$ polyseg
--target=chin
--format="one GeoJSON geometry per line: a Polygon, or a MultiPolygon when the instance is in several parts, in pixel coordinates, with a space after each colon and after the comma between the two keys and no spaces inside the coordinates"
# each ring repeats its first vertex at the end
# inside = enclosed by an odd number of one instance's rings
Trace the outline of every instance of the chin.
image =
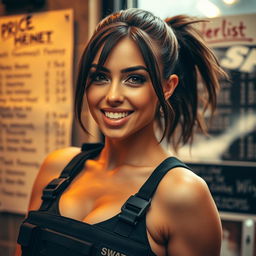
{"type": "Polygon", "coordinates": [[[112,133],[108,132],[107,133],[101,132],[104,134],[105,138],[109,138],[108,139],[120,141],[125,140],[131,136],[131,134],[123,134],[119,132],[110,132],[112,133]]]}
{"type": "Polygon", "coordinates": [[[100,131],[104,134],[105,138],[118,141],[131,140],[135,138],[140,138],[138,137],[144,136],[142,135],[148,132],[146,131],[140,127],[137,127],[137,129],[103,129],[100,131]]]}

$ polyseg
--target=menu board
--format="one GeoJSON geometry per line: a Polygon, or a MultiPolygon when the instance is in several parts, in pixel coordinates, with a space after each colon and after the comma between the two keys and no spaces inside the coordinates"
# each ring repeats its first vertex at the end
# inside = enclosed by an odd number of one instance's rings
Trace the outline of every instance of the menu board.
{"type": "Polygon", "coordinates": [[[71,9],[64,10],[0,17],[0,144],[0,209],[22,213],[26,211],[32,186],[39,169],[41,163],[47,154],[52,150],[70,145],[71,141],[72,109],[73,31],[73,13],[71,9]]]}
{"type": "Polygon", "coordinates": [[[256,32],[255,28],[256,20],[256,14],[245,14],[247,15],[226,16],[210,19],[209,22],[202,23],[200,29],[206,41],[216,54],[220,64],[227,72],[230,76],[230,81],[222,81],[220,93],[218,97],[217,110],[213,119],[209,127],[209,136],[203,136],[196,134],[194,142],[191,151],[188,145],[182,148],[179,155],[184,161],[198,163],[193,167],[197,173],[205,178],[212,192],[218,208],[222,211],[241,213],[255,214],[256,190],[256,78],[256,32]],[[244,188],[247,192],[237,189],[237,188],[244,188]],[[224,182],[219,184],[219,179],[224,182]]]}
{"type": "MultiPolygon", "coordinates": [[[[205,164],[188,163],[192,170],[205,180],[208,185],[214,199],[220,211],[223,211],[236,213],[251,214],[256,215],[256,174],[255,166],[250,164],[242,165],[242,163],[234,165],[233,163],[224,162],[223,164],[203,163],[205,164]]],[[[254,217],[256,221],[256,216],[254,217]]]]}

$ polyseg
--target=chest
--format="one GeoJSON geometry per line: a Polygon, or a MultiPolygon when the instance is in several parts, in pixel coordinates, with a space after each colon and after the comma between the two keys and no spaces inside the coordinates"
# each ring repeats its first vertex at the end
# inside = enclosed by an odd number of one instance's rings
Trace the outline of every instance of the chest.
{"type": "Polygon", "coordinates": [[[93,224],[109,218],[119,213],[122,206],[129,197],[137,192],[150,174],[146,169],[137,175],[128,175],[129,170],[125,169],[118,173],[114,171],[103,172],[95,168],[92,170],[87,168],[76,177],[62,195],[59,202],[59,209],[62,215],[66,216],[93,224]]]}
{"type": "MultiPolygon", "coordinates": [[[[136,193],[147,179],[152,172],[149,168],[140,171],[142,172],[138,175],[128,175],[131,170],[123,170],[122,174],[118,174],[114,172],[103,173],[101,172],[87,170],[76,177],[69,187],[66,190],[61,197],[59,203],[59,208],[61,215],[82,221],[91,224],[95,224],[107,220],[120,213],[122,206],[130,196],[136,193]]],[[[147,214],[146,219],[147,224],[145,228],[149,243],[153,251],[157,252],[159,256],[164,255],[165,249],[161,242],[159,244],[159,233],[163,222],[158,209],[158,202],[157,195],[154,195],[150,209],[147,214]],[[156,233],[158,237],[154,237],[156,233]]]]}

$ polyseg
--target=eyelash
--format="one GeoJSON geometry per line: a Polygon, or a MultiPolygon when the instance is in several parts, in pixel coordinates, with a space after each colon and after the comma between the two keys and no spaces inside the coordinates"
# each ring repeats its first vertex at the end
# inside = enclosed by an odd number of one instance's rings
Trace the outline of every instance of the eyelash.
{"type": "Polygon", "coordinates": [[[133,85],[140,85],[145,83],[146,82],[146,78],[142,75],[134,74],[135,75],[131,75],[124,81],[126,81],[133,85]],[[135,83],[134,81],[129,82],[130,79],[135,79],[135,83]]]}
{"type": "MultiPolygon", "coordinates": [[[[140,74],[131,74],[123,81],[127,84],[131,86],[135,86],[144,84],[146,81],[147,80],[145,76],[140,74]]],[[[99,72],[94,72],[89,75],[90,81],[90,83],[99,84],[99,85],[107,83],[110,80],[105,73],[99,72]]]]}
{"type": "Polygon", "coordinates": [[[93,83],[100,84],[104,83],[103,80],[104,79],[105,81],[109,81],[108,80],[107,76],[103,73],[99,72],[93,72],[95,73],[91,73],[89,76],[90,78],[90,82],[93,83]],[[101,75],[101,79],[99,81],[98,79],[101,75]]]}

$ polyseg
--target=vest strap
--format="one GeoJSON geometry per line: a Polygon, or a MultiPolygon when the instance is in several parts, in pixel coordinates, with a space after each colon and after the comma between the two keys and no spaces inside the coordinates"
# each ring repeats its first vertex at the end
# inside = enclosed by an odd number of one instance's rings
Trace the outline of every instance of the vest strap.
{"type": "Polygon", "coordinates": [[[140,218],[145,214],[150,205],[151,201],[151,199],[148,201],[141,198],[136,195],[133,195],[129,197],[129,198],[122,207],[121,209],[121,213],[118,215],[119,219],[125,222],[135,226],[140,218]]]}
{"type": "Polygon", "coordinates": [[[122,210],[118,217],[118,221],[114,232],[126,237],[129,237],[133,229],[132,226],[136,226],[138,223],[146,213],[151,204],[151,200],[154,194],[157,187],[164,176],[164,175],[172,169],[177,167],[181,167],[189,169],[189,167],[175,157],[170,157],[166,159],[155,169],[147,180],[136,194],[132,196],[126,201],[122,207],[122,210]]]}
{"type": "Polygon", "coordinates": [[[100,143],[94,143],[92,144],[86,144],[87,146],[82,145],[82,151],[73,158],[66,166],[61,173],[59,177],[52,180],[43,190],[42,197],[41,197],[43,202],[42,203],[39,210],[45,211],[49,209],[58,196],[59,198],[63,192],[76,176],[82,170],[86,160],[89,159],[96,157],[102,149],[104,145],[100,143]]]}

